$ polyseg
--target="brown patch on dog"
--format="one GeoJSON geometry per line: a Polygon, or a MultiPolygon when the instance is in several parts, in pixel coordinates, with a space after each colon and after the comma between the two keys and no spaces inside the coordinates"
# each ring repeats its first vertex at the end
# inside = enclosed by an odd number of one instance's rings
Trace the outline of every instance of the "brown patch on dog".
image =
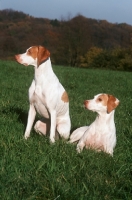
{"type": "Polygon", "coordinates": [[[38,47],[36,46],[32,46],[32,47],[28,49],[27,54],[27,55],[32,56],[35,60],[37,57],[38,51],[38,47]]]}
{"type": "Polygon", "coordinates": [[[41,63],[45,61],[50,57],[50,53],[45,47],[41,46],[38,46],[38,55],[37,56],[38,60],[38,64],[37,62],[38,66],[41,64],[43,64],[41,63]]]}
{"type": "Polygon", "coordinates": [[[64,91],[64,93],[62,95],[61,100],[65,102],[65,103],[68,102],[69,102],[69,100],[68,95],[66,91],[64,91]]]}
{"type": "Polygon", "coordinates": [[[108,114],[109,113],[113,110],[119,105],[119,101],[117,101],[117,99],[112,95],[108,95],[107,109],[108,114]]]}
{"type": "Polygon", "coordinates": [[[28,49],[27,54],[27,55],[32,56],[35,60],[37,58],[38,59],[37,64],[38,66],[44,61],[50,57],[50,53],[45,47],[41,46],[32,46],[32,47],[28,49]]]}
{"type": "Polygon", "coordinates": [[[96,101],[99,102],[103,103],[102,104],[102,105],[107,106],[108,99],[108,95],[104,94],[101,94],[97,99],[96,101]]]}
{"type": "Polygon", "coordinates": [[[119,101],[117,101],[117,100],[113,95],[101,94],[97,99],[96,101],[98,102],[102,102],[102,105],[107,106],[107,113],[109,113],[117,107],[119,103],[119,101]]]}

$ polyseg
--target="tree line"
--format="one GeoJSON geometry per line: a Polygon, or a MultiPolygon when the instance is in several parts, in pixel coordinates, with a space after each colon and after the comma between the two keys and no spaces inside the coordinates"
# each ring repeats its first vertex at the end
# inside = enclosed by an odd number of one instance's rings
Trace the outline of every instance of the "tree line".
{"type": "Polygon", "coordinates": [[[10,9],[0,10],[0,59],[13,59],[14,53],[20,53],[24,52],[27,48],[33,45],[43,45],[48,48],[51,53],[52,64],[58,64],[75,67],[83,67],[87,68],[91,67],[100,68],[132,71],[132,26],[124,23],[120,24],[116,23],[117,24],[110,23],[105,20],[99,20],[87,18],[81,15],[78,15],[72,18],[64,18],[60,20],[54,19],[53,20],[42,18],[35,18],[26,14],[22,12],[15,11],[10,9]]]}

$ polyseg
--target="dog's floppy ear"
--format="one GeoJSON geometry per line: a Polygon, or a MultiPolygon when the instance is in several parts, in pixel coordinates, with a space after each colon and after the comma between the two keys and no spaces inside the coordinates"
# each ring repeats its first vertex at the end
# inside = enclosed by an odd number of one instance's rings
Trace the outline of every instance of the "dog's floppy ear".
{"type": "Polygon", "coordinates": [[[37,63],[37,67],[39,67],[39,65],[45,61],[50,57],[50,53],[46,48],[42,46],[38,46],[38,51],[37,60],[38,58],[37,63]]]}
{"type": "Polygon", "coordinates": [[[115,97],[112,95],[108,95],[107,108],[107,113],[109,113],[116,108],[119,104],[119,100],[115,97]]]}

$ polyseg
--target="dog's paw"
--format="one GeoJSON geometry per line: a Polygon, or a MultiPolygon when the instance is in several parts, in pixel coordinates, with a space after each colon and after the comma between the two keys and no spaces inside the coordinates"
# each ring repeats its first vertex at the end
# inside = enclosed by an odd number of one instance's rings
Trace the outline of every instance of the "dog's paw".
{"type": "Polygon", "coordinates": [[[35,126],[34,128],[35,132],[42,136],[42,134],[38,129],[37,130],[35,126]]]}
{"type": "Polygon", "coordinates": [[[81,153],[82,149],[82,147],[78,145],[77,144],[77,149],[76,147],[77,153],[81,153]]]}
{"type": "Polygon", "coordinates": [[[79,149],[77,146],[76,151],[77,149],[77,153],[81,153],[80,147],[79,149]]]}
{"type": "Polygon", "coordinates": [[[27,140],[30,136],[27,134],[25,134],[24,136],[24,140],[25,138],[27,140]]]}
{"type": "Polygon", "coordinates": [[[55,139],[50,137],[50,141],[51,143],[55,143],[55,139]]]}
{"type": "Polygon", "coordinates": [[[25,136],[24,135],[24,139],[26,140],[30,137],[25,136]]]}

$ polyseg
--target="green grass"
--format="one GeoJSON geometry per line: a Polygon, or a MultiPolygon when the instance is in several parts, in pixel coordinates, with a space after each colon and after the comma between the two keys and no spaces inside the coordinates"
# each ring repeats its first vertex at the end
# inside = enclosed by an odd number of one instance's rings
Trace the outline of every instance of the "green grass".
{"type": "Polygon", "coordinates": [[[0,182],[0,199],[3,200],[114,200],[132,200],[132,73],[89,69],[81,69],[57,66],[53,67],[55,72],[66,89],[69,95],[70,101],[70,113],[72,124],[72,129],[89,124],[95,119],[96,114],[84,109],[82,105],[84,100],[92,98],[95,95],[103,92],[115,95],[120,101],[120,106],[116,109],[115,116],[115,120],[117,131],[117,144],[115,149],[113,158],[103,152],[99,153],[92,150],[85,150],[80,154],[76,154],[76,146],[68,144],[62,140],[57,141],[55,144],[51,145],[47,137],[43,137],[38,135],[32,130],[31,136],[26,142],[23,138],[26,124],[29,105],[28,100],[28,89],[33,77],[33,68],[22,66],[14,62],[4,61],[0,61],[0,81],[1,79],[0,89],[1,93],[0,98],[0,182]]]}

